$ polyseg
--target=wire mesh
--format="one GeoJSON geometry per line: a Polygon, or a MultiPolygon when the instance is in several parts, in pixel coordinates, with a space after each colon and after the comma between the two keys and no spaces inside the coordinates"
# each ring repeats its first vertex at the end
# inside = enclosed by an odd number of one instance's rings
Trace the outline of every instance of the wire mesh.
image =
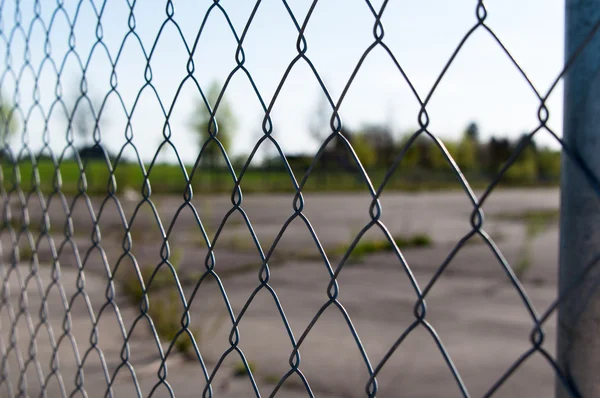
{"type": "Polygon", "coordinates": [[[404,341],[419,327],[427,331],[462,397],[470,396],[468,386],[429,318],[426,300],[448,270],[450,263],[473,237],[482,237],[530,318],[530,345],[486,390],[484,396],[493,396],[532,355],[541,354],[572,396],[580,394],[544,344],[544,327],[564,297],[558,297],[540,313],[500,249],[484,228],[483,208],[505,174],[538,133],[544,131],[554,137],[566,155],[576,161],[599,194],[598,180],[548,125],[547,101],[570,66],[600,28],[600,20],[545,93],[538,90],[489,24],[484,1],[474,2],[475,18],[425,96],[419,93],[386,42],[382,20],[388,1],[377,8],[368,0],[364,1],[373,19],[373,42],[364,50],[340,96],[334,99],[308,54],[305,34],[318,1],[313,1],[305,15],[296,15],[286,0],[281,1],[297,34],[296,54],[287,67],[270,99],[260,91],[246,62],[245,39],[263,2],[257,0],[241,31],[229,18],[228,7],[217,0],[202,11],[193,41],[183,35],[173,0],[151,10],[165,15],[152,43],[144,42],[138,33],[141,3],[126,1],[128,30],[116,52],[109,49],[104,39],[111,27],[103,15],[108,1],[28,2],[2,0],[0,4],[0,41],[5,50],[0,85],[5,93],[2,105],[3,137],[1,179],[2,212],[0,273],[2,282],[0,353],[0,385],[4,396],[120,396],[117,389],[124,378],[131,388],[126,396],[176,396],[172,378],[179,370],[173,360],[183,350],[199,368],[194,375],[204,383],[190,395],[219,396],[218,380],[230,357],[239,358],[238,371],[246,377],[252,395],[289,396],[284,385],[294,377],[303,396],[321,396],[303,370],[300,352],[328,308],[339,311],[354,341],[366,376],[360,396],[378,397],[378,377],[404,341]],[[538,126],[528,133],[480,196],[476,194],[440,138],[429,130],[428,104],[450,66],[473,34],[483,30],[493,39],[539,100],[538,126]],[[460,238],[424,285],[419,283],[399,244],[384,222],[381,198],[408,152],[423,135],[431,138],[455,174],[470,205],[470,231],[460,238]],[[366,58],[377,47],[387,54],[419,103],[418,126],[378,183],[372,181],[349,139],[344,134],[339,110],[366,58]],[[373,360],[340,297],[340,280],[355,249],[372,229],[380,230],[412,288],[413,314],[408,327],[395,327],[397,338],[373,360]],[[305,187],[329,145],[336,140],[347,151],[369,196],[369,219],[354,235],[339,261],[332,261],[305,211],[305,187]],[[330,108],[330,130],[304,173],[295,172],[273,132],[272,111],[294,66],[302,62],[310,67],[330,108]],[[190,169],[178,155],[170,119],[179,91],[171,102],[160,97],[154,84],[152,63],[156,46],[166,26],[175,27],[189,58],[170,61],[185,66],[186,74],[180,83],[192,82],[209,114],[206,137],[190,169]],[[294,222],[300,222],[309,235],[327,274],[326,294],[306,325],[293,328],[271,279],[278,270],[269,265],[281,240],[294,222]],[[262,245],[242,195],[245,178],[261,145],[274,145],[294,192],[289,197],[291,208],[270,245],[262,245]],[[261,293],[271,298],[290,345],[287,369],[263,389],[254,365],[242,349],[242,344],[252,344],[253,337],[239,333],[246,315],[261,293]],[[232,79],[239,74],[246,78],[263,111],[262,132],[244,163],[234,165],[219,134],[217,111],[232,79]],[[236,40],[235,63],[212,105],[206,88],[197,80],[194,56],[210,16],[218,13],[236,40]],[[229,297],[236,284],[226,287],[229,276],[237,271],[219,266],[220,245],[227,226],[236,216],[249,236],[253,259],[261,263],[255,268],[255,286],[241,306],[234,306],[229,297]],[[227,344],[214,363],[207,362],[201,340],[207,331],[192,328],[191,308],[209,305],[198,298],[205,289],[212,289],[224,306],[227,344]],[[224,213],[213,230],[207,219],[213,216],[194,202],[194,184],[207,170],[203,161],[215,148],[225,167],[218,179],[231,182],[230,196],[217,199],[224,213]],[[150,163],[144,162],[136,146],[132,121],[140,97],[149,92],[157,101],[164,120],[163,138],[150,163]],[[181,201],[161,206],[162,197],[152,193],[152,181],[168,178],[157,174],[163,148],[174,151],[183,182],[180,186],[181,201]],[[117,74],[119,60],[134,42],[144,63],[143,80],[132,106],[127,106],[118,81],[130,78],[117,74]],[[123,133],[125,142],[114,157],[107,151],[102,134],[108,99],[116,96],[128,121],[123,133]],[[205,248],[205,258],[194,256],[194,274],[182,272],[174,245],[181,217],[195,224],[197,233],[189,238],[205,248]],[[90,91],[87,74],[101,52],[109,61],[110,89],[99,99],[90,91]],[[76,28],[82,8],[92,9],[96,19],[92,44],[87,52],[77,46],[76,28]],[[119,188],[120,170],[125,170],[129,151],[134,154],[135,169],[143,177],[135,195],[119,188]],[[94,123],[85,134],[93,138],[87,149],[96,155],[94,162],[79,149],[77,133],[85,107],[94,123]],[[71,72],[66,66],[74,59],[80,74],[77,98],[68,99],[65,86],[71,72]],[[67,43],[53,42],[53,33],[60,21],[67,21],[67,43]],[[34,32],[41,29],[45,38],[41,54],[32,54],[34,32]],[[30,142],[35,118],[41,119],[41,145],[30,142]],[[132,358],[133,350],[156,353],[154,357],[132,358]],[[64,116],[66,128],[58,132],[52,120],[64,116]],[[54,56],[53,46],[66,45],[64,57],[54,56]],[[106,168],[106,178],[98,182],[94,168],[106,168]],[[19,124],[13,142],[7,136],[16,120],[19,124]],[[91,284],[92,275],[102,276],[102,288],[91,284]],[[157,242],[144,246],[148,233],[158,236],[157,242]],[[113,322],[110,330],[99,326],[109,316],[113,322]],[[55,88],[43,83],[49,74],[54,76],[55,88]],[[103,226],[112,216],[119,228],[103,226]],[[145,369],[150,360],[155,361],[150,377],[145,369]],[[75,337],[83,327],[88,340],[75,337]],[[121,246],[117,257],[112,254],[118,240],[121,246]],[[32,94],[31,103],[23,102],[23,96],[32,94]],[[153,255],[142,254],[153,249],[153,255]]]}

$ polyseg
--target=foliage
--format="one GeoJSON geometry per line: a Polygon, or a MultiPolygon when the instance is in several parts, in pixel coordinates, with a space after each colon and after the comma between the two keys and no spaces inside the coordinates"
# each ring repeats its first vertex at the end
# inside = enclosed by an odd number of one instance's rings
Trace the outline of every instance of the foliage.
{"type": "MultiPolygon", "coordinates": [[[[437,170],[450,170],[450,165],[443,152],[436,142],[431,141],[429,145],[429,157],[432,169],[437,170]]],[[[456,143],[449,141],[447,141],[442,143],[453,157],[456,150],[456,143]]]]}
{"type": "Polygon", "coordinates": [[[71,124],[74,134],[79,138],[81,143],[80,147],[85,148],[89,145],[93,145],[93,137],[95,129],[101,129],[102,126],[106,124],[106,116],[108,113],[106,109],[102,110],[102,117],[99,113],[102,107],[102,100],[99,94],[93,91],[85,79],[85,76],[79,76],[73,79],[74,84],[71,86],[70,103],[66,122],[71,124]],[[85,81],[85,92],[83,92],[81,86],[85,81]]]}
{"type": "Polygon", "coordinates": [[[0,97],[0,146],[5,146],[10,138],[14,134],[18,127],[16,115],[13,111],[12,107],[2,94],[0,97]]]}
{"type": "Polygon", "coordinates": [[[364,134],[354,136],[352,144],[354,150],[356,154],[360,160],[363,166],[367,168],[374,166],[377,160],[377,154],[374,148],[364,134]]]}
{"type": "Polygon", "coordinates": [[[479,127],[476,122],[473,122],[469,123],[466,129],[464,134],[464,138],[469,140],[475,143],[478,143],[480,138],[480,132],[479,127]]]}
{"type": "Polygon", "coordinates": [[[371,149],[372,147],[373,155],[372,164],[384,168],[389,167],[393,162],[395,155],[395,151],[394,138],[391,130],[387,126],[375,124],[366,124],[355,134],[355,138],[352,142],[353,147],[357,141],[362,145],[367,144],[371,149]]]}
{"type": "MultiPolygon", "coordinates": [[[[410,147],[400,164],[400,168],[386,184],[386,191],[404,190],[411,191],[461,189],[453,173],[449,172],[449,165],[445,170],[425,169],[416,164],[418,148],[410,147]]],[[[303,187],[303,192],[337,192],[360,191],[365,189],[364,181],[356,178],[356,174],[337,169],[315,168],[303,187]]],[[[244,193],[267,192],[295,192],[288,173],[282,166],[278,168],[249,168],[244,175],[241,184],[244,193]]],[[[19,186],[26,192],[30,192],[34,186],[46,195],[53,192],[57,171],[50,160],[40,160],[36,166],[39,177],[39,185],[34,178],[32,162],[23,160],[18,163],[20,176],[19,186]]],[[[149,179],[153,194],[173,194],[180,195],[186,187],[186,182],[179,165],[159,164],[152,168],[149,179]]],[[[228,170],[220,168],[202,173],[196,173],[191,183],[194,192],[217,193],[231,194],[234,188],[234,182],[228,170]]],[[[118,187],[117,195],[122,195],[128,188],[140,194],[142,190],[144,179],[138,163],[120,163],[114,172],[118,187]]],[[[95,178],[87,182],[87,195],[106,195],[110,179],[110,175],[104,161],[89,160],[86,169],[86,175],[91,172],[95,178]]],[[[78,194],[80,173],[77,162],[65,159],[60,166],[61,192],[68,196],[78,194]]],[[[542,179],[531,181],[513,181],[503,178],[500,183],[506,186],[522,185],[537,186],[555,185],[558,181],[554,179],[542,179]]],[[[2,166],[5,179],[3,183],[6,190],[16,184],[12,164],[4,162],[2,166]]],[[[466,175],[472,188],[484,188],[490,183],[482,174],[466,175]]],[[[369,177],[374,181],[382,181],[388,170],[376,167],[368,170],[369,177]]],[[[296,177],[302,176],[308,166],[303,161],[292,165],[296,177]]],[[[447,163],[437,146],[436,153],[447,163]]],[[[191,166],[186,169],[191,174],[191,166]]]]}
{"type": "Polygon", "coordinates": [[[314,141],[320,146],[325,139],[332,133],[330,126],[330,119],[333,111],[326,97],[323,94],[318,102],[314,110],[309,118],[309,132],[314,141]]]}
{"type": "Polygon", "coordinates": [[[483,166],[485,167],[490,175],[494,176],[509,158],[512,151],[511,144],[509,140],[505,138],[500,138],[492,137],[487,145],[485,149],[487,162],[483,166]]]}
{"type": "Polygon", "coordinates": [[[537,178],[538,169],[534,149],[531,147],[526,147],[521,153],[514,163],[510,166],[504,175],[504,178],[511,182],[522,183],[533,183],[537,178]]]}
{"type": "Polygon", "coordinates": [[[212,82],[206,92],[205,97],[208,102],[208,107],[203,98],[197,101],[193,117],[191,121],[191,127],[198,137],[199,147],[201,148],[206,144],[202,157],[201,162],[212,168],[224,162],[220,147],[215,141],[211,139],[211,132],[216,132],[215,138],[220,142],[226,152],[229,152],[235,131],[237,127],[237,121],[230,105],[223,95],[217,105],[221,91],[221,85],[217,82],[212,82]],[[211,111],[216,110],[214,120],[211,116],[211,111]]]}
{"type": "MultiPolygon", "coordinates": [[[[414,168],[418,165],[419,161],[419,149],[414,144],[407,148],[405,153],[400,163],[400,167],[409,169],[414,168]]],[[[400,141],[397,146],[397,153],[401,153],[399,152],[406,149],[405,148],[408,143],[410,136],[408,135],[403,137],[400,141]]]]}
{"type": "Polygon", "coordinates": [[[471,171],[477,169],[477,142],[467,134],[457,145],[455,161],[456,161],[461,171],[471,171]]]}
{"type": "Polygon", "coordinates": [[[538,151],[536,155],[537,166],[538,172],[540,179],[545,180],[558,180],[560,175],[561,161],[561,153],[558,151],[553,151],[547,148],[538,151]]]}

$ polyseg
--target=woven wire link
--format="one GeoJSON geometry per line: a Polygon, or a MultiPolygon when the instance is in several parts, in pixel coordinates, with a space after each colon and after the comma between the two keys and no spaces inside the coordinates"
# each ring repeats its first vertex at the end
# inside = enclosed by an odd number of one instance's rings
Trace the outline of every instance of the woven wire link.
{"type": "MultiPolygon", "coordinates": [[[[2,281],[0,310],[10,322],[0,324],[0,385],[9,397],[29,396],[32,387],[46,397],[48,385],[56,383],[60,397],[91,394],[85,382],[84,368],[92,356],[97,356],[106,386],[104,396],[114,396],[113,387],[118,377],[128,376],[138,396],[144,395],[129,353],[138,329],[148,325],[161,362],[149,396],[175,395],[168,376],[169,362],[178,340],[189,335],[206,384],[201,396],[213,397],[213,383],[229,355],[240,357],[256,397],[262,394],[242,347],[239,327],[256,296],[262,291],[271,296],[290,341],[289,369],[267,395],[275,396],[290,377],[298,376],[308,396],[316,396],[301,368],[301,347],[326,309],[335,308],[342,315],[358,349],[369,378],[365,382],[366,397],[378,396],[377,376],[400,345],[418,327],[424,328],[431,336],[463,396],[470,394],[433,324],[428,321],[426,299],[456,254],[475,235],[482,237],[511,282],[531,320],[531,345],[484,394],[490,397],[532,354],[541,353],[573,396],[578,394],[549,352],[543,347],[545,323],[565,296],[559,297],[540,314],[499,248],[484,228],[483,206],[505,174],[536,134],[545,131],[554,137],[568,156],[579,165],[600,195],[600,184],[594,175],[547,124],[549,113],[546,102],[571,64],[600,28],[600,21],[544,94],[537,89],[488,23],[484,1],[474,2],[475,23],[464,35],[425,97],[419,94],[386,41],[382,19],[389,1],[384,1],[379,8],[366,1],[373,23],[373,41],[362,53],[339,97],[334,99],[307,53],[309,43],[304,35],[318,1],[313,1],[306,15],[296,15],[286,0],[281,1],[297,33],[296,56],[290,61],[271,98],[264,98],[245,63],[244,41],[262,2],[257,1],[242,30],[236,30],[226,7],[217,0],[208,6],[193,41],[186,40],[178,23],[174,1],[164,2],[164,20],[153,43],[144,43],[136,29],[138,3],[127,1],[129,30],[117,52],[112,54],[104,40],[103,12],[108,1],[79,0],[75,5],[62,2],[3,0],[0,4],[0,41],[4,49],[0,87],[14,85],[14,92],[7,93],[13,117],[21,121],[18,146],[4,143],[0,170],[2,209],[0,277],[2,281]],[[428,104],[457,55],[476,31],[485,31],[496,42],[539,100],[538,126],[530,131],[479,198],[440,139],[429,130],[428,104]],[[381,195],[403,161],[404,155],[421,135],[431,138],[456,175],[472,207],[471,230],[462,237],[424,286],[419,284],[403,254],[382,219],[381,195]],[[374,185],[349,141],[342,133],[343,124],[339,110],[366,58],[376,47],[385,51],[419,103],[419,126],[396,157],[379,185],[374,185]],[[414,320],[397,338],[379,362],[372,361],[347,310],[339,298],[338,279],[355,247],[370,229],[379,229],[385,236],[414,291],[414,320]],[[370,221],[359,230],[339,263],[332,263],[304,211],[303,189],[329,143],[339,139],[351,154],[370,198],[370,221]],[[294,173],[279,142],[273,137],[272,111],[293,68],[300,63],[308,65],[321,88],[331,110],[329,135],[322,143],[304,175],[294,173]],[[271,281],[270,259],[291,222],[301,221],[311,235],[330,279],[321,305],[306,328],[293,331],[271,281]],[[290,213],[270,246],[262,246],[245,209],[242,188],[250,164],[260,147],[271,143],[276,148],[295,192],[290,198],[290,213]],[[262,132],[242,167],[236,170],[219,138],[216,112],[235,75],[246,77],[263,111],[262,132]],[[261,261],[255,288],[237,314],[234,310],[221,277],[216,256],[224,227],[237,214],[242,218],[261,261]],[[213,108],[195,75],[194,56],[209,17],[220,13],[236,41],[235,66],[229,73],[213,108]],[[172,141],[170,117],[185,82],[193,82],[211,115],[209,134],[189,174],[172,141]],[[190,325],[190,310],[198,305],[197,295],[210,278],[216,281],[230,321],[229,346],[210,370],[190,325]],[[193,179],[204,171],[201,162],[209,145],[218,145],[233,186],[229,209],[212,234],[193,202],[193,179]],[[161,98],[153,82],[152,59],[165,26],[175,27],[189,58],[173,61],[186,64],[187,73],[171,103],[161,98]],[[172,240],[176,222],[187,210],[193,214],[207,250],[203,271],[187,294],[173,258],[172,240]],[[185,181],[181,202],[171,219],[161,219],[149,181],[163,146],[174,150],[185,181]],[[77,150],[74,132],[76,108],[89,107],[95,120],[93,143],[101,149],[110,177],[98,205],[89,189],[90,166],[77,150]],[[163,140],[150,165],[144,163],[133,141],[132,119],[142,93],[155,96],[164,117],[163,140]],[[152,298],[148,292],[162,269],[172,275],[181,309],[180,329],[167,345],[163,346],[151,312],[152,298]],[[117,68],[127,42],[134,41],[144,56],[144,82],[132,107],[128,108],[120,92],[117,68]],[[162,239],[152,275],[146,280],[132,248],[135,242],[133,227],[143,222],[145,206],[151,209],[150,219],[157,225],[162,239]],[[103,145],[101,122],[109,96],[117,96],[127,119],[126,141],[112,160],[103,145]],[[125,213],[115,177],[127,151],[133,151],[144,179],[139,199],[130,218],[125,213]],[[143,293],[132,322],[126,321],[117,299],[118,271],[131,261],[143,293]],[[109,90],[97,105],[88,90],[88,71],[98,52],[106,56],[112,66],[109,90]],[[122,341],[119,364],[112,367],[104,357],[98,324],[112,312],[122,341]],[[122,225],[122,249],[115,263],[109,261],[103,241],[101,225],[107,211],[116,212],[122,225]],[[77,51],[75,29],[81,7],[92,8],[97,20],[95,39],[88,54],[77,51]],[[106,281],[103,305],[94,309],[86,284],[86,267],[98,253],[106,281]],[[65,96],[66,65],[74,57],[81,72],[80,94],[71,108],[65,96]],[[62,19],[69,24],[68,50],[62,59],[53,55],[52,29],[62,19]],[[88,341],[75,340],[73,321],[75,304],[82,300],[91,330],[88,341]],[[71,155],[79,172],[76,195],[65,194],[60,168],[71,155]],[[92,224],[88,249],[80,248],[75,233],[77,222],[76,209],[84,209],[92,224]],[[61,257],[72,254],[77,275],[74,293],[68,293],[61,271],[61,257]],[[41,102],[43,71],[51,70],[58,81],[49,107],[41,102]],[[44,191],[37,164],[42,155],[52,162],[54,176],[49,193],[44,191]],[[44,119],[41,150],[32,150],[30,122],[38,112],[44,119]],[[43,57],[35,64],[31,58],[32,31],[41,28],[46,38],[43,57]],[[49,322],[51,295],[58,295],[64,320],[59,328],[49,322]],[[39,251],[44,243],[50,248],[50,281],[42,280],[39,251]],[[77,370],[68,373],[58,352],[68,346],[77,370]],[[41,364],[37,353],[43,337],[52,353],[50,364],[41,364]],[[51,131],[51,119],[57,114],[66,116],[67,128],[64,132],[51,131]],[[50,206],[59,207],[64,214],[64,225],[51,225],[50,206]],[[26,94],[25,79],[33,80],[31,105],[23,106],[22,96],[26,94]],[[60,152],[51,146],[51,136],[63,135],[66,143],[60,152]],[[22,245],[32,251],[29,261],[20,259],[22,245]],[[32,221],[29,208],[39,206],[41,217],[32,221]],[[39,305],[30,306],[30,291],[40,297],[39,305]],[[20,168],[25,164],[31,165],[31,176],[24,176],[20,168]],[[13,356],[17,367],[8,365],[13,356]],[[12,382],[14,373],[19,375],[17,383],[12,382]]],[[[582,278],[595,264],[590,264],[582,278]]]]}

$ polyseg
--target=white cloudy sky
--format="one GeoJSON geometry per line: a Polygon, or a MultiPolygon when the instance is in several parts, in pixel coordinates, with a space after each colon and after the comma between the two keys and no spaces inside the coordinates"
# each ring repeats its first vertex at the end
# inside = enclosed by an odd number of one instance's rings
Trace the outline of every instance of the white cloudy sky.
{"type": "MultiPolygon", "coordinates": [[[[50,30],[50,52],[57,68],[65,68],[61,78],[64,94],[68,94],[79,67],[73,53],[67,56],[69,43],[69,21],[74,22],[75,48],[84,63],[89,62],[87,76],[94,93],[105,97],[110,88],[111,64],[116,62],[117,89],[122,99],[113,93],[107,96],[102,141],[113,151],[125,145],[126,115],[120,100],[130,114],[137,94],[141,94],[130,119],[133,141],[143,158],[150,160],[162,135],[165,119],[161,106],[172,111],[169,119],[173,141],[185,162],[192,162],[198,152],[196,142],[187,125],[198,91],[191,80],[186,78],[187,50],[175,24],[167,22],[157,40],[157,35],[166,18],[166,2],[155,0],[137,1],[133,10],[136,37],[129,32],[130,4],[125,0],[107,0],[102,11],[102,46],[94,45],[98,21],[91,4],[101,10],[101,1],[83,0],[77,9],[78,1],[66,0],[64,9],[56,11],[56,1],[40,2],[40,20],[30,24],[35,12],[33,2],[21,2],[20,16],[23,30],[29,37],[29,56],[31,67],[24,67],[25,39],[21,30],[15,30],[15,5],[6,0],[1,15],[4,40],[0,40],[0,63],[7,63],[7,39],[13,52],[8,62],[14,72],[5,75],[2,84],[5,95],[12,99],[17,88],[23,112],[29,111],[34,99],[35,75],[39,75],[38,88],[40,105],[29,113],[27,127],[30,145],[38,148],[45,118],[49,116],[49,133],[52,148],[59,150],[65,145],[65,124],[62,110],[56,107],[51,111],[57,80],[51,61],[44,60],[46,28],[50,30]],[[148,55],[151,50],[152,86],[142,90],[146,63],[141,46],[148,55]]],[[[484,139],[493,134],[514,136],[536,127],[539,102],[530,88],[488,33],[481,29],[468,40],[437,88],[427,108],[430,118],[430,131],[446,138],[456,137],[472,119],[480,124],[484,139]]],[[[431,0],[405,1],[391,0],[383,13],[384,41],[393,52],[421,97],[425,98],[451,55],[467,31],[476,23],[475,0],[431,0]]],[[[487,0],[488,24],[504,43],[540,91],[545,93],[563,65],[564,3],[558,0],[487,0]]],[[[374,17],[364,0],[319,0],[306,27],[307,52],[335,101],[339,98],[360,58],[373,40],[374,17]]],[[[347,92],[339,110],[344,124],[356,128],[367,121],[392,123],[397,135],[417,127],[419,104],[388,55],[380,48],[375,48],[367,57],[347,92]]],[[[243,42],[247,67],[265,102],[269,104],[296,54],[297,31],[281,0],[262,0],[243,42]]],[[[317,145],[309,138],[308,125],[321,94],[315,77],[305,62],[300,60],[292,68],[273,106],[274,135],[287,153],[313,151],[317,145]]],[[[224,82],[235,66],[236,42],[220,9],[212,8],[194,54],[195,77],[203,88],[216,79],[224,82]]],[[[233,149],[234,154],[247,151],[256,140],[264,114],[246,76],[239,70],[232,79],[225,93],[238,118],[239,126],[233,149]]],[[[188,47],[192,48],[200,27],[213,0],[174,0],[174,18],[188,47]]],[[[221,0],[221,4],[240,36],[256,2],[241,0],[221,0]]],[[[559,134],[562,128],[562,89],[560,85],[550,98],[550,124],[559,134]]],[[[301,25],[312,2],[305,0],[288,0],[289,6],[301,25]]],[[[548,136],[539,136],[539,142],[552,143],[548,136]]],[[[378,9],[382,1],[373,1],[373,6],[378,9]]]]}

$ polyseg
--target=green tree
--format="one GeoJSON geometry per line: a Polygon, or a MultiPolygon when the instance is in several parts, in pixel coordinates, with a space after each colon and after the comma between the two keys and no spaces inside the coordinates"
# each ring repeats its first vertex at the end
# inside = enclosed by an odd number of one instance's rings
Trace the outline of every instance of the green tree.
{"type": "Polygon", "coordinates": [[[480,133],[479,126],[474,122],[470,122],[465,131],[464,136],[469,138],[476,143],[478,143],[480,138],[480,133]]]}
{"type": "Polygon", "coordinates": [[[82,101],[79,106],[75,113],[73,120],[73,129],[75,134],[80,138],[82,143],[82,147],[88,146],[88,143],[92,137],[95,123],[95,118],[93,113],[91,109],[82,101]]]}
{"type": "MultiPolygon", "coordinates": [[[[450,164],[444,155],[442,151],[435,142],[431,141],[430,156],[433,170],[451,170],[450,164]]],[[[450,155],[454,158],[457,150],[457,146],[455,142],[449,141],[443,141],[443,143],[450,155]]]]}
{"type": "Polygon", "coordinates": [[[556,180],[559,178],[561,165],[561,152],[557,151],[547,148],[542,148],[537,153],[537,158],[538,174],[541,179],[546,180],[556,180]]]}
{"type": "Polygon", "coordinates": [[[375,149],[365,134],[356,134],[352,140],[352,146],[356,154],[365,168],[369,168],[375,165],[377,160],[377,154],[375,149]]]}
{"type": "MultiPolygon", "coordinates": [[[[66,116],[66,122],[68,123],[70,118],[73,131],[80,141],[80,150],[93,147],[95,144],[93,140],[93,136],[97,125],[100,130],[106,125],[107,121],[106,115],[108,114],[106,108],[102,111],[102,115],[99,114],[103,101],[101,95],[96,92],[83,75],[79,75],[72,79],[69,96],[69,112],[66,116]],[[82,82],[86,82],[86,91],[82,93],[82,82]]],[[[93,151],[88,154],[92,154],[92,157],[100,157],[102,153],[93,151]]]]}
{"type": "MultiPolygon", "coordinates": [[[[216,126],[214,126],[211,118],[211,114],[205,102],[201,99],[197,101],[193,116],[191,123],[191,127],[197,135],[200,148],[210,139],[210,132],[215,131],[215,127],[219,127],[215,136],[224,148],[226,152],[230,150],[232,141],[237,125],[237,120],[230,105],[223,96],[218,105],[217,103],[221,90],[221,85],[217,82],[212,82],[205,95],[210,107],[213,111],[216,107],[216,112],[215,116],[216,126]]],[[[212,168],[224,162],[219,145],[213,140],[207,144],[202,155],[201,162],[212,168]]]]}
{"type": "Polygon", "coordinates": [[[333,113],[333,110],[325,95],[321,95],[319,100],[309,118],[309,131],[312,139],[320,146],[323,142],[332,132],[330,125],[330,119],[333,113]]]}
{"type": "Polygon", "coordinates": [[[474,171],[477,167],[477,143],[470,135],[466,134],[463,138],[458,144],[456,148],[456,155],[455,160],[459,167],[463,171],[474,171]]]}
{"type": "MultiPolygon", "coordinates": [[[[400,168],[412,169],[416,168],[419,164],[419,158],[420,152],[418,146],[418,139],[415,141],[413,141],[410,147],[406,149],[406,151],[400,163],[400,168]]],[[[396,154],[398,154],[405,149],[406,144],[407,145],[411,135],[405,135],[400,141],[397,145],[396,154]]]]}
{"type": "Polygon", "coordinates": [[[379,168],[386,169],[391,166],[396,155],[394,144],[394,138],[391,129],[384,125],[374,124],[365,124],[360,130],[360,136],[367,141],[372,149],[377,154],[374,158],[375,165],[379,168]]]}
{"type": "Polygon", "coordinates": [[[0,95],[0,147],[7,145],[10,138],[14,134],[18,127],[15,113],[14,113],[11,105],[5,100],[3,95],[0,95]]]}
{"type": "Polygon", "coordinates": [[[519,155],[514,163],[509,167],[504,176],[508,182],[519,183],[532,183],[536,181],[538,174],[538,167],[536,161],[536,156],[534,148],[528,145],[519,155]]]}

